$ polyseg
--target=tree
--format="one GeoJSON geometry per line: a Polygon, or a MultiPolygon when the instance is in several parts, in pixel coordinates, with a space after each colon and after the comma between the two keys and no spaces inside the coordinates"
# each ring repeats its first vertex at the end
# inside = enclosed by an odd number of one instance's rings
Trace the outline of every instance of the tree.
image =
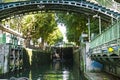
{"type": "MultiPolygon", "coordinates": [[[[78,42],[80,35],[81,37],[81,33],[88,33],[88,26],[86,25],[88,22],[88,17],[90,18],[90,27],[91,33],[95,33],[96,35],[99,34],[99,20],[95,18],[94,18],[91,16],[90,16],[85,17],[87,16],[83,14],[71,13],[63,13],[65,14],[61,13],[57,13],[57,21],[60,23],[64,23],[67,29],[67,38],[69,42],[74,42],[79,45],[79,40],[78,42]]],[[[110,23],[103,20],[101,20],[102,22],[101,21],[102,25],[102,31],[107,27],[111,24],[110,23]]]]}
{"type": "Polygon", "coordinates": [[[28,16],[24,16],[22,20],[22,26],[21,30],[23,34],[23,36],[27,39],[25,41],[26,47],[29,47],[30,45],[30,41],[32,38],[33,33],[35,32],[34,27],[35,27],[35,23],[36,19],[35,20],[34,15],[26,15],[28,16]]]}
{"type": "Polygon", "coordinates": [[[67,37],[69,42],[74,42],[79,45],[79,41],[78,41],[81,34],[83,32],[87,30],[86,24],[87,22],[87,18],[85,18],[85,16],[81,14],[78,15],[77,13],[65,13],[68,15],[66,15],[62,13],[58,13],[57,15],[58,19],[58,22],[63,23],[64,23],[67,29],[67,37]]]}
{"type": "MultiPolygon", "coordinates": [[[[10,24],[10,27],[13,29],[18,31],[22,33],[24,38],[25,38],[25,44],[28,48],[30,45],[30,40],[32,40],[35,46],[35,44],[38,44],[38,39],[41,38],[42,40],[42,41],[41,45],[44,46],[44,43],[47,43],[51,45],[57,42],[62,41],[63,37],[58,27],[57,28],[57,23],[55,19],[55,14],[53,13],[40,13],[38,14],[32,15],[34,14],[32,14],[20,17],[17,16],[12,19],[8,20],[7,23],[8,24],[10,24]]],[[[4,22],[3,22],[4,24],[6,23],[4,22]]]]}
{"type": "Polygon", "coordinates": [[[44,47],[44,43],[47,43],[52,44],[56,42],[60,39],[62,39],[61,33],[60,32],[57,27],[57,24],[55,19],[55,15],[51,13],[45,13],[47,14],[39,13],[41,14],[29,15],[25,16],[22,21],[23,26],[22,27],[22,32],[25,37],[26,37],[28,43],[30,39],[32,39],[34,43],[34,44],[38,42],[36,41],[40,38],[42,39],[41,46],[44,47]],[[52,32],[56,31],[54,32],[58,34],[55,34],[52,32]],[[55,39],[50,39],[51,38],[49,37],[53,38],[55,39]],[[52,34],[52,37],[51,36],[52,34]]]}
{"type": "MultiPolygon", "coordinates": [[[[37,22],[36,22],[36,25],[35,28],[36,30],[40,30],[38,32],[35,32],[39,34],[39,37],[41,37],[42,40],[42,43],[41,43],[44,46],[44,44],[46,42],[46,43],[52,43],[50,42],[51,40],[50,41],[48,37],[50,37],[51,33],[53,33],[54,34],[53,31],[55,31],[56,32],[56,30],[58,30],[56,21],[55,21],[55,15],[50,13],[46,13],[46,14],[37,14],[37,15],[35,15],[35,18],[36,18],[37,22]]],[[[53,40],[53,42],[56,42],[56,40],[54,41],[54,39],[52,39],[53,40]]],[[[57,34],[55,34],[56,36],[57,34]]],[[[58,37],[55,37],[58,38],[58,37]]],[[[52,37],[52,38],[54,38],[52,37]]],[[[60,32],[59,32],[60,33],[60,32]]],[[[60,36],[61,37],[61,36],[60,36]]]]}
{"type": "Polygon", "coordinates": [[[57,29],[50,34],[48,35],[47,40],[48,44],[52,45],[56,43],[64,41],[63,40],[63,36],[58,27],[57,28],[57,29]]]}

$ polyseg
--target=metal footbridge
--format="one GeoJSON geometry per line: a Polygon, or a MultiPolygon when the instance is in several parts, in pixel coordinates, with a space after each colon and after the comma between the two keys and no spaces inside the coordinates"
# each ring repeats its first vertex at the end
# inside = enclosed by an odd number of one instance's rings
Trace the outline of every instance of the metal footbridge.
{"type": "Polygon", "coordinates": [[[17,15],[22,15],[26,14],[30,12],[34,12],[32,13],[41,11],[45,12],[44,11],[46,12],[53,11],[61,11],[74,12],[83,14],[88,16],[92,16],[96,14],[100,14],[98,15],[102,16],[102,18],[108,21],[109,21],[110,18],[114,18],[115,19],[119,17],[120,15],[120,13],[116,12],[115,12],[112,10],[108,9],[105,7],[103,7],[97,4],[89,2],[90,1],[82,0],[36,0],[32,1],[22,1],[14,2],[4,3],[0,3],[0,20],[13,17],[17,15]]]}
{"type": "Polygon", "coordinates": [[[103,32],[90,42],[90,54],[89,54],[92,59],[100,62],[104,64],[107,64],[117,66],[115,65],[120,66],[120,22],[119,20],[116,24],[112,25],[111,25],[103,32]]]}
{"type": "Polygon", "coordinates": [[[111,56],[114,57],[118,57],[120,55],[119,51],[120,41],[120,24],[119,20],[120,16],[120,13],[110,9],[97,4],[93,3],[89,1],[83,0],[33,0],[35,1],[32,0],[28,1],[20,1],[4,3],[1,2],[0,5],[0,20],[14,18],[12,17],[25,15],[30,13],[34,13],[33,14],[40,12],[51,12],[58,11],[73,12],[86,15],[88,16],[92,16],[97,14],[102,17],[100,18],[103,20],[105,20],[109,22],[112,21],[109,19],[117,20],[117,23],[113,25],[108,29],[101,34],[96,37],[96,39],[92,40],[90,44],[90,51],[92,59],[100,60],[101,62],[100,58],[101,60],[104,55],[105,59],[107,56],[107,58],[111,56]],[[99,59],[98,57],[99,55],[99,59]]]}
{"type": "MultiPolygon", "coordinates": [[[[92,16],[98,14],[100,16],[102,16],[101,19],[110,22],[110,19],[113,18],[115,20],[117,20],[117,23],[108,29],[100,35],[95,39],[91,41],[91,47],[90,45],[91,50],[91,54],[97,53],[103,53],[104,56],[107,56],[106,52],[110,52],[105,50],[107,49],[105,48],[110,49],[109,47],[113,47],[115,48],[115,52],[114,55],[120,55],[119,52],[119,45],[120,39],[119,41],[120,36],[120,32],[119,28],[120,22],[118,21],[120,17],[120,13],[102,6],[99,5],[91,2],[90,1],[82,0],[33,0],[35,1],[31,0],[29,1],[20,1],[14,2],[2,3],[1,1],[0,6],[0,20],[11,18],[16,16],[20,16],[28,14],[32,12],[34,15],[34,13],[43,12],[65,11],[66,12],[74,12],[82,14],[89,16],[92,16]]],[[[97,54],[99,56],[103,55],[101,54],[99,55],[97,54]]],[[[95,56],[95,55],[91,55],[91,56],[95,56]]]]}
{"type": "MultiPolygon", "coordinates": [[[[116,24],[111,25],[94,39],[92,41],[91,39],[90,46],[89,55],[91,58],[91,59],[95,60],[104,64],[106,64],[114,66],[120,66],[120,20],[119,22],[120,17],[120,13],[110,9],[106,7],[104,7],[98,4],[93,3],[89,1],[83,0],[28,0],[30,1],[24,0],[24,1],[8,2],[4,3],[0,1],[0,21],[13,18],[17,16],[21,16],[26,15],[30,13],[34,14],[44,12],[54,12],[58,11],[73,12],[80,14],[86,15],[86,17],[91,17],[97,14],[97,15],[101,16],[101,20],[109,22],[111,22],[111,18],[112,19],[118,22],[114,23],[116,24]]],[[[2,29],[11,33],[15,33],[14,32],[4,28],[5,27],[0,26],[0,29],[2,29]]],[[[117,68],[115,68],[116,73],[117,72],[117,68]]],[[[17,35],[20,35],[16,33],[15,35],[19,36],[17,35]]]]}

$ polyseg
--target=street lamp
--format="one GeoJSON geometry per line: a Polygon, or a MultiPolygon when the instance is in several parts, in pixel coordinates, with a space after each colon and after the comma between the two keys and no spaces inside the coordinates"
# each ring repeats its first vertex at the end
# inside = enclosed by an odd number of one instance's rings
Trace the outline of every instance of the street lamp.
{"type": "Polygon", "coordinates": [[[97,14],[92,17],[94,18],[99,18],[99,34],[101,34],[101,16],[97,16],[99,15],[97,14]]]}

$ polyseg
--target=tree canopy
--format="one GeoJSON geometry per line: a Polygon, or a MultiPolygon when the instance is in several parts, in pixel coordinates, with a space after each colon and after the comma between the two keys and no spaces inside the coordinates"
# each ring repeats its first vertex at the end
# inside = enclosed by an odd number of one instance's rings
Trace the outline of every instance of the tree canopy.
{"type": "Polygon", "coordinates": [[[55,14],[53,13],[40,13],[38,14],[34,14],[34,15],[32,14],[21,17],[17,17],[8,21],[10,24],[12,29],[19,29],[22,33],[25,39],[26,37],[26,40],[29,40],[26,42],[30,42],[30,40],[32,40],[34,44],[38,44],[38,39],[41,38],[42,40],[41,44],[43,45],[44,43],[48,43],[48,45],[51,45],[56,43],[60,41],[62,41],[63,37],[62,34],[57,26],[57,23],[55,19],[55,14]]]}
{"type": "Polygon", "coordinates": [[[86,26],[87,20],[87,19],[84,15],[80,14],[79,15],[75,13],[70,13],[62,14],[64,13],[59,13],[57,14],[58,18],[58,22],[63,23],[64,23],[66,27],[67,33],[66,33],[68,41],[71,42],[76,42],[74,43],[79,44],[79,38],[82,32],[86,32],[87,28],[86,26]]]}
{"type": "Polygon", "coordinates": [[[63,38],[61,33],[59,29],[58,31],[57,22],[55,20],[55,15],[51,13],[44,13],[46,14],[40,13],[42,14],[29,15],[25,17],[24,17],[22,21],[23,21],[23,25],[24,25],[22,29],[23,29],[23,31],[24,35],[28,34],[29,35],[30,34],[33,41],[36,42],[37,40],[37,39],[41,38],[42,40],[42,44],[46,43],[45,42],[50,44],[51,45],[55,43],[61,39],[62,41],[62,37],[63,38]],[[58,34],[54,34],[54,32],[56,33],[58,34]],[[29,34],[28,33],[29,31],[29,34]],[[51,37],[52,36],[54,37],[51,37]]]}
{"type": "MultiPolygon", "coordinates": [[[[63,37],[60,31],[59,29],[58,31],[57,23],[61,23],[65,24],[67,32],[66,33],[67,38],[69,42],[75,42],[78,46],[79,44],[79,39],[82,33],[88,33],[88,26],[86,25],[88,22],[88,17],[90,18],[90,27],[91,33],[95,33],[96,35],[99,34],[99,24],[98,26],[99,20],[97,18],[93,18],[93,17],[87,16],[83,14],[73,13],[57,13],[57,11],[54,15],[54,13],[43,13],[27,15],[22,17],[16,17],[15,19],[11,20],[10,24],[13,29],[19,29],[18,31],[22,32],[24,37],[29,40],[31,40],[31,38],[34,44],[38,44],[38,39],[41,38],[42,40],[41,44],[46,43],[48,43],[50,45],[54,44],[60,41],[62,41],[63,37]]],[[[102,30],[107,26],[110,24],[106,22],[102,20],[101,20],[102,26],[102,30]]]]}
{"type": "MultiPolygon", "coordinates": [[[[90,20],[90,32],[96,34],[96,35],[99,34],[99,19],[98,18],[94,18],[91,16],[86,16],[85,14],[71,13],[67,13],[69,12],[65,13],[57,13],[57,18],[58,16],[57,21],[60,23],[64,23],[66,27],[67,32],[66,36],[67,34],[67,38],[69,42],[75,42],[78,46],[79,44],[79,39],[82,33],[87,33],[88,35],[88,25],[86,25],[88,22],[88,17],[90,20]]],[[[107,26],[111,24],[103,20],[101,20],[102,27],[102,31],[107,27],[109,27],[107,26]]]]}

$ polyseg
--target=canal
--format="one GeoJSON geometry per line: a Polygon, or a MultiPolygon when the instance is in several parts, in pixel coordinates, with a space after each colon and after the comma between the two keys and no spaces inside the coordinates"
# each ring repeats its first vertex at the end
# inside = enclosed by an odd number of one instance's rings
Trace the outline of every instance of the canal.
{"type": "Polygon", "coordinates": [[[10,74],[2,75],[0,78],[1,79],[8,79],[15,80],[11,78],[17,78],[24,77],[30,78],[28,79],[30,80],[86,80],[84,79],[83,78],[81,72],[80,74],[80,70],[81,69],[77,68],[77,66],[72,63],[69,63],[65,62],[67,63],[55,62],[57,63],[52,63],[39,65],[31,67],[31,69],[26,69],[22,71],[9,73],[10,74]]]}

